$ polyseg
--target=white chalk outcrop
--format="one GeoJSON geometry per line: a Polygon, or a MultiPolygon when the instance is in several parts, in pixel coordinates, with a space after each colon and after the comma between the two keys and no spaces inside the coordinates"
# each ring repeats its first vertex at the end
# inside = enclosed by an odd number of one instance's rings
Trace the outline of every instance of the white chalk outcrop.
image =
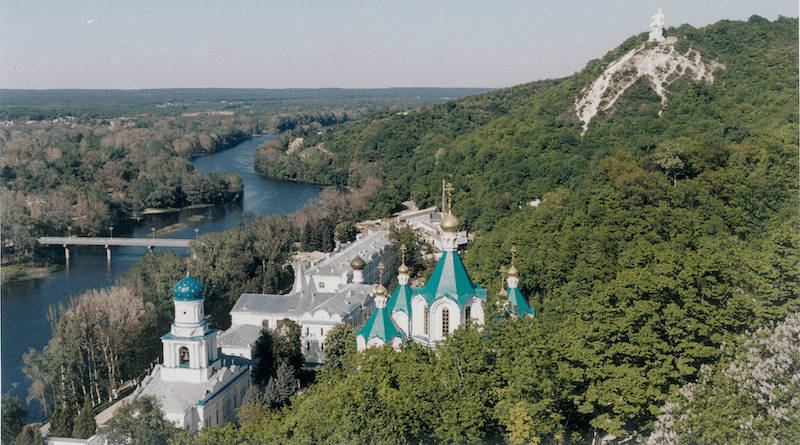
{"type": "Polygon", "coordinates": [[[602,75],[589,86],[575,104],[577,116],[583,123],[583,135],[588,129],[590,121],[600,111],[605,111],[611,108],[624,91],[642,77],[648,78],[653,89],[661,99],[662,106],[667,100],[665,89],[677,79],[689,73],[693,80],[713,83],[713,72],[716,68],[725,66],[716,62],[704,63],[699,52],[691,48],[684,54],[678,54],[673,45],[678,39],[670,36],[658,45],[644,44],[632,50],[618,60],[609,65],[602,75]]]}

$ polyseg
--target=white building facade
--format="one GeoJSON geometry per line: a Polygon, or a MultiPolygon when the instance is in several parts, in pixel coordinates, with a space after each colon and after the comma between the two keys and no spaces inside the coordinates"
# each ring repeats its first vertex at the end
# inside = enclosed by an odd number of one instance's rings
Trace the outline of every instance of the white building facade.
{"type": "MultiPolygon", "coordinates": [[[[322,259],[309,264],[294,263],[295,278],[292,290],[286,295],[252,294],[242,294],[230,312],[232,325],[220,338],[221,349],[223,353],[249,358],[250,346],[255,343],[262,329],[274,329],[280,320],[291,319],[300,325],[304,357],[307,365],[324,363],[324,342],[328,333],[335,325],[343,323],[358,327],[368,319],[375,309],[374,298],[375,285],[382,278],[377,266],[382,263],[387,267],[392,267],[391,244],[386,229],[358,236],[356,240],[342,246],[322,259]]],[[[388,274],[383,280],[388,282],[388,274]]]]}
{"type": "Polygon", "coordinates": [[[241,405],[245,394],[250,385],[250,361],[239,357],[226,357],[220,353],[217,343],[219,331],[210,329],[204,314],[203,284],[188,275],[173,287],[175,310],[175,317],[170,332],[162,337],[163,351],[163,363],[156,366],[150,375],[146,377],[130,397],[134,399],[144,395],[154,396],[160,403],[166,418],[187,431],[196,432],[206,427],[221,426],[236,420],[236,409],[241,405]]]}

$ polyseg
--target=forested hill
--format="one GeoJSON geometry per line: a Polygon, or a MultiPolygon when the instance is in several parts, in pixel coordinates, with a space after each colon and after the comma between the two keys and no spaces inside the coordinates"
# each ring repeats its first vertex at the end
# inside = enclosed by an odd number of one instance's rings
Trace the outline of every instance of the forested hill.
{"type": "Polygon", "coordinates": [[[264,155],[283,176],[354,186],[375,175],[385,182],[372,210],[385,216],[410,197],[421,206],[438,204],[443,178],[454,184],[453,213],[478,236],[464,256],[473,278],[496,295],[501,281],[497,270],[511,261],[510,247],[516,246],[521,289],[538,313],[532,322],[489,317],[482,336],[466,331],[445,343],[435,358],[409,349],[380,369],[377,353],[362,362],[362,371],[327,389],[320,387],[299,399],[289,418],[294,438],[303,434],[302,412],[323,402],[333,419],[345,406],[394,407],[355,428],[308,432],[321,441],[333,437],[367,440],[387,424],[410,440],[470,443],[503,438],[516,444],[540,438],[557,443],[586,440],[601,433],[652,432],[691,443],[756,443],[771,439],[790,444],[800,439],[800,408],[790,394],[798,383],[787,379],[800,372],[796,345],[768,351],[750,350],[748,358],[736,351],[746,334],[798,311],[798,19],[780,18],[773,22],[754,16],[746,22],[723,21],[697,30],[687,25],[666,30],[678,54],[694,54],[714,69],[712,81],[670,77],[663,104],[646,77],[635,80],[611,107],[595,115],[584,132],[575,104],[611,64],[646,41],[645,33],[631,38],[572,77],[530,83],[405,114],[380,112],[361,122],[305,140],[290,156],[270,147],[264,155]],[[780,351],[795,351],[779,373],[762,373],[744,368],[774,361],[780,351]],[[396,388],[409,388],[407,417],[395,416],[392,409],[403,410],[396,388]],[[422,367],[443,379],[414,380],[413,370],[422,367]],[[435,384],[452,376],[458,363],[457,390],[435,384]],[[714,388],[693,399],[694,383],[714,388]],[[375,366],[385,375],[369,374],[375,366]]]}
{"type": "MultiPolygon", "coordinates": [[[[264,170],[287,179],[310,180],[321,183],[357,185],[370,175],[384,176],[388,193],[377,204],[379,213],[388,213],[409,196],[423,206],[437,203],[443,178],[452,181],[456,187],[454,206],[472,230],[488,229],[501,217],[514,212],[521,205],[560,187],[575,188],[596,170],[599,160],[621,149],[638,161],[658,153],[660,144],[669,141],[682,147],[687,158],[698,152],[703,144],[714,143],[725,147],[770,136],[792,145],[797,133],[797,19],[781,18],[773,23],[754,15],[748,22],[723,21],[698,30],[688,25],[668,29],[665,35],[679,38],[674,48],[682,54],[693,48],[708,62],[714,61],[725,66],[716,70],[713,84],[692,81],[687,75],[668,86],[665,106],[644,78],[634,83],[609,111],[599,113],[584,136],[574,105],[582,94],[603,72],[608,65],[648,39],[646,33],[632,37],[601,59],[590,61],[582,72],[564,79],[540,81],[451,102],[405,116],[383,111],[349,128],[305,140],[303,149],[286,156],[276,157],[264,170]]],[[[681,174],[690,174],[688,165],[681,174]]]]}

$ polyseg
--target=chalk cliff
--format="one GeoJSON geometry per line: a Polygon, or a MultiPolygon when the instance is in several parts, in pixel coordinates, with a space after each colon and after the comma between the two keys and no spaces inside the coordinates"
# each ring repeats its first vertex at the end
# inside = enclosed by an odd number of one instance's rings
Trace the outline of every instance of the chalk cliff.
{"type": "Polygon", "coordinates": [[[591,120],[598,112],[610,109],[623,93],[640,78],[644,77],[649,80],[653,89],[661,99],[662,106],[667,101],[666,88],[677,79],[688,74],[693,80],[713,83],[713,73],[716,68],[725,66],[716,62],[704,63],[699,52],[690,48],[685,54],[681,54],[672,46],[678,38],[670,37],[658,44],[644,43],[609,65],[605,71],[590,86],[584,90],[582,96],[575,101],[576,114],[583,123],[583,135],[587,130],[591,120]]]}

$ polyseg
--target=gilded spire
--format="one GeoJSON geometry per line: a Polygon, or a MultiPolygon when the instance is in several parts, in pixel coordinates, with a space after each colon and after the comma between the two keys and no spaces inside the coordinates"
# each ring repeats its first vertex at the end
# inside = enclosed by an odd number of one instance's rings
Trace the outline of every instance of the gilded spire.
{"type": "Polygon", "coordinates": [[[515,256],[517,252],[516,246],[512,246],[510,250],[511,254],[512,254],[511,265],[509,269],[508,268],[508,273],[509,277],[516,277],[518,273],[517,269],[514,265],[515,256]]]}
{"type": "Polygon", "coordinates": [[[444,232],[456,232],[460,224],[459,220],[453,215],[451,211],[452,199],[452,195],[453,187],[451,183],[447,183],[444,189],[448,195],[447,211],[445,215],[442,220],[441,227],[444,232]]]}
{"type": "Polygon", "coordinates": [[[404,244],[399,248],[401,249],[402,259],[401,265],[398,269],[398,273],[401,274],[408,274],[409,270],[405,263],[405,257],[407,249],[405,244],[404,244]]]}
{"type": "Polygon", "coordinates": [[[385,267],[381,261],[377,267],[379,274],[379,283],[375,291],[375,302],[377,308],[385,308],[387,301],[386,293],[387,295],[387,289],[383,286],[382,281],[383,281],[382,277],[385,267]]]}

